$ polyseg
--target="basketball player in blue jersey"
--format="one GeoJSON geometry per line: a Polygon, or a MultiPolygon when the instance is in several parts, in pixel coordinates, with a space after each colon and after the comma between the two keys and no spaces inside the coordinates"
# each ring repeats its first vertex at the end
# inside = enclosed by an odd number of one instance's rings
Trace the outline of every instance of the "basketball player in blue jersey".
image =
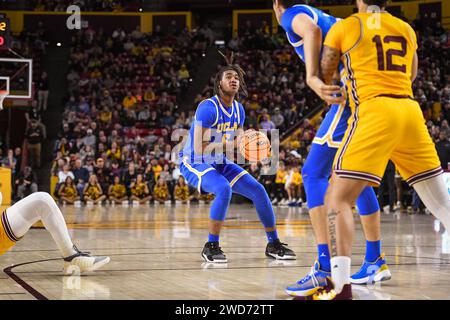
{"type": "Polygon", "coordinates": [[[199,103],[196,111],[195,118],[191,126],[186,144],[180,154],[180,170],[187,182],[201,193],[213,193],[215,197],[210,209],[210,222],[208,239],[201,254],[204,260],[211,263],[226,263],[227,259],[219,245],[219,235],[227,213],[232,193],[237,193],[251,200],[266,231],[268,242],[265,253],[269,257],[280,260],[292,260],[296,258],[294,252],[288,248],[286,244],[281,243],[277,234],[275,216],[270,200],[263,186],[242,168],[227,158],[224,154],[224,150],[233,151],[238,144],[239,137],[243,132],[242,128],[245,118],[245,112],[243,106],[236,99],[240,93],[246,94],[246,86],[243,78],[244,74],[242,69],[230,61],[227,66],[221,68],[215,78],[214,91],[216,95],[199,103]]]}
{"type": "MultiPolygon", "coordinates": [[[[273,7],[277,20],[286,32],[287,38],[306,67],[306,82],[320,97],[331,105],[313,141],[312,146],[302,170],[302,174],[307,198],[307,202],[318,248],[318,258],[309,274],[294,284],[287,287],[285,292],[294,296],[310,296],[327,285],[327,277],[331,277],[327,216],[324,201],[334,157],[346,131],[348,119],[352,112],[345,99],[345,93],[339,85],[329,86],[325,85],[319,77],[319,59],[321,54],[322,44],[329,29],[338,19],[310,6],[302,4],[303,1],[289,0],[274,0],[273,7]]],[[[380,217],[379,205],[375,193],[371,187],[366,187],[356,202],[366,239],[366,253],[364,262],[359,271],[350,277],[353,284],[360,284],[391,279],[391,275],[381,250],[380,217]]],[[[339,70],[336,70],[336,79],[340,80],[339,70]]]]}

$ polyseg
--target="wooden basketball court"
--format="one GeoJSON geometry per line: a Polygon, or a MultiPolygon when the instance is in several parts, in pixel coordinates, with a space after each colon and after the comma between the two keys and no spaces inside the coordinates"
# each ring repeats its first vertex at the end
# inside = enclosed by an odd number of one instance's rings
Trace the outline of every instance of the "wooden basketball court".
{"type": "MultiPolygon", "coordinates": [[[[308,272],[315,258],[316,251],[311,227],[306,209],[296,208],[276,208],[280,238],[296,252],[298,260],[288,262],[273,261],[265,257],[266,237],[253,207],[249,205],[232,205],[221,238],[221,245],[229,261],[224,265],[205,264],[202,260],[200,253],[207,238],[207,230],[209,205],[185,205],[124,207],[120,206],[100,206],[76,208],[69,206],[61,208],[66,218],[72,237],[79,248],[100,255],[109,255],[112,261],[104,268],[94,273],[79,277],[62,277],[62,262],[50,234],[41,228],[33,229],[9,252],[0,257],[0,299],[10,300],[23,299],[252,299],[260,300],[277,299],[291,299],[284,292],[285,286],[298,280],[308,272]]],[[[379,286],[370,287],[353,285],[355,299],[449,299],[450,265],[450,240],[442,237],[442,229],[436,232],[435,219],[431,216],[402,214],[382,214],[383,247],[393,278],[379,286]]],[[[356,271],[363,258],[364,242],[360,224],[358,223],[351,271],[356,271]]]]}

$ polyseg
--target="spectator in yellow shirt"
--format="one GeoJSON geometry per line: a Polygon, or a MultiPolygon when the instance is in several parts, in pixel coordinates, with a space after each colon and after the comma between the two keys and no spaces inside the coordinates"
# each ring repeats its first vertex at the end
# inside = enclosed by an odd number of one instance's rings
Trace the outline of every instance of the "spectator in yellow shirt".
{"type": "Polygon", "coordinates": [[[109,188],[108,193],[109,199],[112,203],[116,203],[118,204],[128,200],[127,193],[125,185],[121,183],[119,176],[115,176],[114,178],[114,182],[109,188]]]}
{"type": "Polygon", "coordinates": [[[264,20],[262,21],[261,30],[264,34],[269,35],[270,33],[270,27],[267,22],[268,21],[264,20]]]}
{"type": "Polygon", "coordinates": [[[250,110],[255,110],[255,111],[260,109],[261,107],[259,103],[258,102],[257,95],[255,94],[253,94],[250,101],[249,106],[250,110]]]}
{"type": "Polygon", "coordinates": [[[155,201],[155,203],[159,202],[159,203],[163,204],[167,201],[169,201],[169,192],[167,184],[165,180],[163,179],[158,179],[157,182],[156,186],[154,188],[153,197],[155,201]]]}
{"type": "Polygon", "coordinates": [[[112,142],[111,147],[112,148],[108,149],[106,154],[108,159],[109,159],[112,161],[117,160],[115,161],[120,161],[121,159],[121,151],[119,147],[118,146],[117,142],[113,141],[115,142],[112,142]]]}
{"type": "Polygon", "coordinates": [[[179,71],[178,70],[178,75],[180,78],[181,79],[188,79],[190,76],[189,72],[185,64],[182,64],[182,65],[179,71]]]}
{"type": "Polygon", "coordinates": [[[138,45],[134,46],[131,50],[132,55],[137,56],[141,56],[144,52],[144,50],[142,46],[141,45],[138,45]]]}
{"type": "Polygon", "coordinates": [[[275,181],[275,198],[273,202],[274,206],[275,204],[286,205],[287,203],[287,197],[288,197],[287,193],[285,189],[286,177],[289,174],[286,170],[284,162],[280,161],[278,167],[276,174],[275,181]]]}
{"type": "Polygon", "coordinates": [[[149,87],[145,90],[144,97],[144,101],[150,102],[155,100],[156,98],[156,96],[154,92],[151,87],[149,87]]]}
{"type": "Polygon", "coordinates": [[[152,169],[154,173],[155,182],[156,181],[157,181],[161,172],[164,169],[158,163],[156,159],[152,160],[152,169]]]}
{"type": "Polygon", "coordinates": [[[130,199],[133,201],[137,201],[141,204],[149,203],[149,202],[152,198],[147,184],[144,180],[142,174],[138,174],[136,180],[136,181],[131,182],[130,188],[131,194],[131,195],[130,199]]]}
{"type": "Polygon", "coordinates": [[[303,202],[302,193],[302,186],[303,182],[299,167],[300,166],[296,165],[292,168],[292,171],[286,182],[286,189],[288,193],[289,199],[289,206],[301,206],[302,202],[303,202]]]}
{"type": "Polygon", "coordinates": [[[68,176],[63,184],[62,183],[59,189],[59,196],[62,201],[66,203],[72,204],[76,201],[80,200],[77,189],[74,183],[72,177],[68,176]]]}
{"type": "Polygon", "coordinates": [[[264,119],[264,115],[266,118],[265,122],[266,121],[270,121],[271,117],[270,119],[270,114],[268,114],[268,111],[266,108],[262,109],[261,113],[257,116],[257,122],[259,126],[260,124],[264,119]]]}
{"type": "Polygon", "coordinates": [[[99,118],[100,116],[100,121],[106,124],[111,122],[112,117],[112,113],[108,107],[104,107],[102,111],[100,113],[99,118]]]}
{"type": "Polygon", "coordinates": [[[102,73],[100,72],[98,68],[95,68],[93,72],[91,72],[91,78],[96,78],[98,79],[102,77],[102,73]]]}
{"type": "Polygon", "coordinates": [[[215,197],[214,194],[199,194],[197,190],[197,198],[201,204],[208,204],[212,201],[213,201],[215,197]]]}
{"type": "Polygon", "coordinates": [[[187,203],[190,200],[189,189],[188,185],[187,185],[183,176],[180,176],[174,189],[174,197],[177,202],[187,203]]]}
{"type": "Polygon", "coordinates": [[[163,48],[162,46],[160,53],[161,51],[161,55],[166,59],[169,59],[171,57],[173,50],[173,48],[168,46],[164,46],[163,48]]]}
{"type": "Polygon", "coordinates": [[[134,107],[136,105],[137,101],[136,97],[134,97],[130,91],[129,93],[128,91],[127,96],[125,96],[122,103],[125,109],[128,109],[134,107]]]}
{"type": "Polygon", "coordinates": [[[103,193],[102,189],[99,183],[98,182],[96,174],[92,174],[89,178],[89,180],[85,187],[83,192],[84,196],[84,199],[88,202],[90,201],[94,203],[101,203],[106,197],[103,193]]]}

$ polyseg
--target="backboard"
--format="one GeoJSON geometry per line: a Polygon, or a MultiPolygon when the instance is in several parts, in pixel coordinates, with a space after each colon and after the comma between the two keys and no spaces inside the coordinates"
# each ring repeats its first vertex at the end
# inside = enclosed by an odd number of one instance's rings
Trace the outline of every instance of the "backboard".
{"type": "Polygon", "coordinates": [[[0,57],[0,91],[9,91],[7,98],[18,99],[31,99],[33,92],[32,71],[33,73],[33,63],[32,59],[8,58],[4,58],[0,57]]]}

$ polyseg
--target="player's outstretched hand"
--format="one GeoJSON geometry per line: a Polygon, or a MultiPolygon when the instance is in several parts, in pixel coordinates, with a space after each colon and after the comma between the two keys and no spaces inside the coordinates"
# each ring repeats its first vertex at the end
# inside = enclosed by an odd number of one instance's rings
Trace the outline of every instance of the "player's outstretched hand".
{"type": "Polygon", "coordinates": [[[329,104],[340,104],[346,100],[346,96],[344,88],[337,85],[326,85],[322,80],[317,77],[312,77],[308,82],[308,84],[313,91],[322,99],[329,104]]]}

